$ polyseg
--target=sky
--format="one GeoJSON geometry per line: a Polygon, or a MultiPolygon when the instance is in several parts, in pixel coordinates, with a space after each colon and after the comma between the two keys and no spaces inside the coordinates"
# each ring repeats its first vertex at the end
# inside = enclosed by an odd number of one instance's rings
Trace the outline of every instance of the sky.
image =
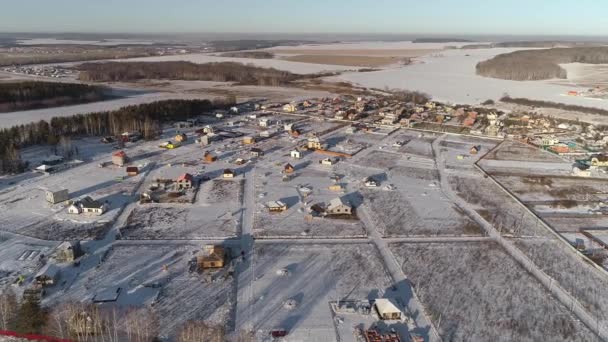
{"type": "Polygon", "coordinates": [[[174,33],[187,32],[196,33],[219,32],[250,33],[338,33],[453,34],[488,35],[500,34],[511,35],[573,35],[608,36],[608,26],[606,16],[608,12],[608,1],[600,0],[367,0],[116,0],[0,0],[0,32],[89,32],[174,33]]]}

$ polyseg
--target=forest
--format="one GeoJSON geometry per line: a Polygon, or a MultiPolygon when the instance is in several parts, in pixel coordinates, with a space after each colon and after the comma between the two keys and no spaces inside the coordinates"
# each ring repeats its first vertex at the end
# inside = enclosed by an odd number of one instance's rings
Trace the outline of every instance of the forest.
{"type": "Polygon", "coordinates": [[[115,136],[127,131],[141,131],[145,139],[152,139],[156,137],[161,128],[161,124],[167,122],[185,120],[201,115],[217,108],[225,108],[233,104],[228,101],[190,100],[167,100],[144,104],[129,106],[112,111],[84,114],[62,117],[54,117],[48,122],[43,120],[0,130],[0,174],[15,173],[23,172],[27,166],[20,158],[19,149],[30,145],[39,144],[57,145],[62,137],[97,136],[115,136]]]}
{"type": "Polygon", "coordinates": [[[238,58],[243,58],[264,59],[272,59],[274,58],[274,54],[270,52],[266,51],[236,51],[234,52],[229,52],[223,53],[220,55],[221,57],[238,58]]]}
{"type": "Polygon", "coordinates": [[[270,68],[265,68],[231,62],[225,62],[198,64],[181,61],[169,61],[167,62],[118,62],[86,63],[81,65],[78,69],[80,71],[79,78],[84,81],[106,82],[125,81],[134,81],[143,79],[194,80],[225,82],[234,82],[247,85],[274,86],[284,85],[298,78],[298,76],[289,72],[270,68]]]}
{"type": "Polygon", "coordinates": [[[590,114],[608,115],[608,110],[598,108],[581,106],[554,102],[537,100],[533,100],[525,98],[512,98],[508,96],[505,96],[500,99],[501,102],[510,103],[528,106],[535,107],[553,108],[590,114]]]}
{"type": "Polygon", "coordinates": [[[567,78],[567,72],[558,64],[577,63],[600,64],[608,63],[608,47],[576,47],[574,48],[556,48],[537,50],[524,50],[498,55],[491,59],[478,63],[476,67],[477,74],[482,76],[510,80],[524,81],[531,80],[544,80],[556,78],[564,79],[567,78]]]}
{"type": "Polygon", "coordinates": [[[0,83],[0,112],[6,112],[67,105],[98,101],[109,98],[107,87],[70,83],[26,81],[24,82],[10,82],[0,83]]]}

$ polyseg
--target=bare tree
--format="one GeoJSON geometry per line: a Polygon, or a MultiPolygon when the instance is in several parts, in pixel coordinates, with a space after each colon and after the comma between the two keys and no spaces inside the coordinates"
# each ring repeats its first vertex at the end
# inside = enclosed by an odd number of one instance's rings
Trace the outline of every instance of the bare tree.
{"type": "Polygon", "coordinates": [[[9,288],[6,288],[0,295],[0,329],[7,330],[12,321],[15,319],[17,310],[18,304],[15,293],[9,288]]]}
{"type": "Polygon", "coordinates": [[[149,342],[153,340],[157,337],[159,324],[157,315],[149,308],[140,308],[131,310],[125,315],[124,322],[125,332],[129,341],[132,342],[149,342]]]}
{"type": "Polygon", "coordinates": [[[225,332],[223,327],[216,325],[211,325],[206,322],[202,321],[189,321],[182,325],[178,332],[177,342],[197,342],[201,341],[216,342],[223,342],[225,339],[225,332]]]}

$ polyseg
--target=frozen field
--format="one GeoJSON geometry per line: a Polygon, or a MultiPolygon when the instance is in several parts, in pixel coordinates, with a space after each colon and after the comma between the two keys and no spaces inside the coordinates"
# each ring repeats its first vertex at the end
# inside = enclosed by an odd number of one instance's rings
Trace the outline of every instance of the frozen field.
{"type": "Polygon", "coordinates": [[[597,337],[584,325],[577,320],[569,311],[549,294],[546,289],[514,261],[495,243],[461,243],[443,244],[420,243],[418,244],[395,244],[390,246],[403,269],[413,283],[421,301],[428,311],[442,338],[451,341],[555,341],[559,340],[580,341],[597,341],[597,337]]]}
{"type": "MultiPolygon", "coordinates": [[[[336,341],[335,320],[330,309],[330,302],[340,300],[367,300],[396,295],[391,291],[392,283],[374,246],[367,244],[341,245],[277,245],[263,244],[256,246],[253,258],[255,278],[252,289],[240,288],[239,292],[251,296],[251,300],[240,306],[236,316],[244,317],[240,328],[252,327],[260,341],[267,339],[269,330],[284,329],[290,333],[283,341],[336,341]],[[290,299],[295,304],[289,308],[285,305],[290,299]]],[[[238,284],[249,284],[246,280],[240,278],[238,284]]],[[[348,341],[354,341],[353,335],[348,341]]]]}
{"type": "Polygon", "coordinates": [[[607,276],[589,264],[588,261],[576,256],[572,251],[568,250],[565,244],[556,240],[524,240],[515,240],[516,246],[521,250],[539,267],[546,273],[557,281],[561,287],[567,291],[595,318],[599,320],[599,324],[606,326],[608,322],[608,283],[607,276]]]}
{"type": "Polygon", "coordinates": [[[95,295],[109,289],[122,288],[116,301],[105,305],[115,305],[121,308],[149,306],[157,313],[160,320],[161,336],[171,336],[179,325],[189,320],[206,320],[229,325],[234,303],[234,279],[226,273],[217,276],[215,281],[206,281],[204,275],[188,272],[188,262],[199,248],[195,247],[151,245],[115,245],[106,256],[104,262],[93,268],[76,269],[78,277],[68,276],[67,269],[64,278],[67,282],[59,287],[54,287],[47,300],[50,304],[56,301],[72,300],[90,302],[95,295]]]}
{"type": "Polygon", "coordinates": [[[39,259],[42,255],[47,256],[59,244],[55,242],[33,241],[24,240],[19,238],[6,236],[0,232],[0,289],[6,286],[11,285],[18,279],[19,275],[27,277],[33,276],[37,272],[40,267],[38,263],[39,259]]]}
{"type": "Polygon", "coordinates": [[[556,155],[548,152],[543,151],[536,147],[512,140],[506,140],[499,145],[499,146],[484,157],[484,160],[520,161],[531,162],[548,162],[563,163],[564,161],[556,155]]]}
{"type": "Polygon", "coordinates": [[[382,89],[385,87],[420,91],[429,94],[436,100],[455,103],[478,104],[488,99],[499,100],[506,92],[512,97],[520,97],[571,104],[604,108],[608,108],[608,101],[600,101],[587,99],[580,97],[567,97],[562,95],[577,87],[556,84],[552,81],[512,81],[489,78],[476,75],[475,68],[477,63],[491,58],[499,54],[515,51],[517,49],[491,48],[493,49],[445,50],[417,58],[415,63],[404,67],[364,73],[345,73],[335,78],[341,80],[352,82],[363,86],[382,89]]]}

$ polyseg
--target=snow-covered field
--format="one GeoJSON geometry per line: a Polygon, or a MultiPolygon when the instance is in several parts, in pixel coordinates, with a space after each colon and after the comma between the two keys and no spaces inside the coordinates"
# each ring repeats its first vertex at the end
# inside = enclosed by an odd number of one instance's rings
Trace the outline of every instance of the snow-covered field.
{"type": "Polygon", "coordinates": [[[113,46],[126,44],[133,45],[150,45],[155,43],[151,41],[143,41],[127,39],[115,39],[93,40],[73,40],[67,39],[45,38],[33,38],[31,39],[25,39],[17,40],[17,44],[26,46],[29,45],[86,45],[109,46],[113,46]]]}
{"type": "MultiPolygon", "coordinates": [[[[264,244],[256,247],[253,262],[255,277],[252,289],[240,287],[239,291],[251,296],[252,301],[240,306],[236,315],[244,317],[241,328],[252,327],[260,341],[268,336],[269,331],[284,329],[290,333],[282,341],[309,341],[328,342],[337,340],[334,319],[329,303],[339,300],[368,300],[385,297],[393,297],[397,295],[391,291],[392,283],[374,246],[367,244],[339,245],[298,245],[264,244]],[[292,299],[293,306],[285,305],[292,299]]],[[[249,282],[238,280],[239,285],[249,282]]],[[[352,335],[347,341],[355,341],[352,335]]],[[[390,322],[398,325],[404,323],[390,322]]],[[[353,331],[355,327],[348,327],[353,331]]]]}
{"type": "Polygon", "coordinates": [[[501,340],[520,341],[558,340],[581,341],[594,341],[598,338],[583,324],[572,315],[569,310],[552,297],[543,286],[512,259],[495,243],[454,243],[450,244],[432,243],[420,243],[418,244],[395,244],[390,246],[404,271],[412,281],[422,303],[430,313],[432,319],[444,340],[457,341],[497,341],[501,340]]]}
{"type": "Polygon", "coordinates": [[[296,52],[303,49],[308,50],[344,50],[347,54],[349,50],[406,50],[429,49],[443,49],[447,47],[461,47],[472,43],[451,42],[443,43],[414,43],[410,41],[380,42],[382,41],[368,41],[366,42],[345,42],[325,44],[305,44],[294,46],[279,46],[267,49],[268,50],[292,50],[296,52]]]}
{"type": "Polygon", "coordinates": [[[363,73],[346,73],[331,79],[336,79],[355,83],[367,87],[372,87],[382,89],[386,87],[419,91],[429,94],[436,100],[455,103],[478,104],[488,99],[498,100],[506,93],[513,97],[518,97],[595,107],[608,108],[608,101],[603,101],[574,97],[562,96],[569,90],[577,90],[577,86],[570,86],[559,84],[553,80],[541,81],[513,81],[488,78],[476,75],[475,68],[476,64],[500,54],[516,51],[518,49],[493,48],[491,49],[478,49],[464,50],[458,49],[446,50],[422,57],[416,59],[415,63],[407,66],[363,73]]]}

